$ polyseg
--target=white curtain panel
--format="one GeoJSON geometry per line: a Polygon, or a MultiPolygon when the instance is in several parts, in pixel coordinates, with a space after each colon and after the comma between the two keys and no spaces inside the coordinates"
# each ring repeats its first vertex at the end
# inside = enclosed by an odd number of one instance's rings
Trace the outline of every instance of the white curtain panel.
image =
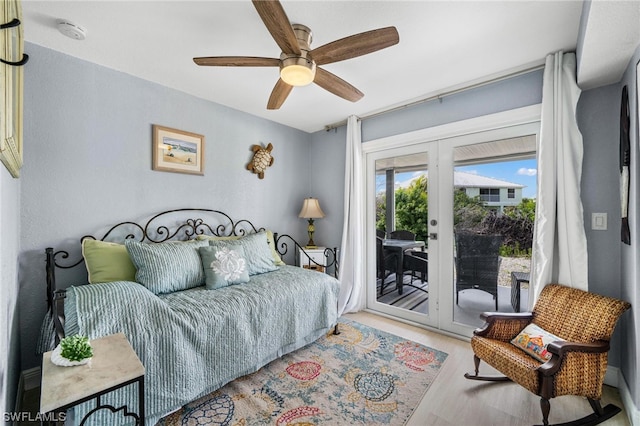
{"type": "Polygon", "coordinates": [[[533,296],[530,302],[530,309],[537,299],[540,292],[545,285],[551,283],[558,283],[584,290],[588,290],[588,265],[587,246],[580,193],[583,156],[583,140],[576,121],[576,107],[581,92],[576,82],[576,58],[574,53],[558,52],[547,56],[544,74],[542,104],[541,129],[538,151],[538,177],[537,204],[532,269],[533,296]]]}
{"type": "Polygon", "coordinates": [[[339,279],[341,283],[341,287],[338,306],[340,315],[345,312],[355,312],[364,308],[364,249],[365,245],[364,236],[364,190],[362,158],[361,123],[357,116],[350,116],[347,121],[347,132],[345,164],[344,218],[340,257],[339,279]]]}

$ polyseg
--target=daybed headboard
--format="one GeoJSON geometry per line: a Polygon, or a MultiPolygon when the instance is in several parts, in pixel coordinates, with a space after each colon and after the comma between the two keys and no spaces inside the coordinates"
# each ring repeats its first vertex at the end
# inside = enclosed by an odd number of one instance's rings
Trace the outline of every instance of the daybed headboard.
{"type": "MultiPolygon", "coordinates": [[[[99,238],[92,235],[83,236],[80,240],[79,245],[87,238],[97,240],[123,243],[125,239],[131,239],[142,242],[157,243],[173,240],[188,240],[193,239],[200,235],[227,236],[241,236],[265,230],[265,228],[258,228],[246,219],[235,221],[228,215],[222,211],[202,208],[183,208],[164,211],[154,215],[145,222],[124,221],[112,226],[99,238]]],[[[81,254],[77,260],[72,260],[68,251],[64,250],[55,251],[51,248],[46,248],[46,268],[47,302],[52,315],[56,331],[61,338],[59,330],[63,330],[63,312],[62,305],[66,290],[59,290],[56,285],[56,268],[69,269],[79,267],[84,261],[81,254]]],[[[338,269],[337,248],[325,249],[324,264],[318,262],[304,251],[304,247],[289,235],[274,233],[275,248],[280,255],[284,257],[288,254],[297,261],[295,254],[299,248],[308,257],[307,264],[315,264],[333,271],[334,276],[338,277],[338,269]]]]}

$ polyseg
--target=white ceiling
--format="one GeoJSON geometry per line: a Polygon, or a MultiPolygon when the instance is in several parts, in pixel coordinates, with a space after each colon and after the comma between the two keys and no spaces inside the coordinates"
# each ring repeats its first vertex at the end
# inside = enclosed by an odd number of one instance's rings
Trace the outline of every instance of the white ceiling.
{"type": "Polygon", "coordinates": [[[314,85],[294,89],[280,110],[268,111],[265,104],[278,77],[278,68],[199,67],[193,63],[192,57],[230,55],[278,57],[280,51],[249,0],[221,1],[22,1],[27,41],[148,80],[261,117],[309,132],[317,131],[352,114],[365,115],[455,87],[543,63],[546,54],[559,50],[576,50],[582,7],[582,1],[334,1],[281,1],[291,22],[309,26],[313,32],[313,48],[352,34],[392,25],[398,29],[400,40],[398,45],[364,56],[324,66],[328,70],[351,83],[366,95],[357,103],[348,102],[314,85]],[[56,30],[56,19],[67,19],[87,29],[86,40],[78,41],[64,36],[56,30]]]}

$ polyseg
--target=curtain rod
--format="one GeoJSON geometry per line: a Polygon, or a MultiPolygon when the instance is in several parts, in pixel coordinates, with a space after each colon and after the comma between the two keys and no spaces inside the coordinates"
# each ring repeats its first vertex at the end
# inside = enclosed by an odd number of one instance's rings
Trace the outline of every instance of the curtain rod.
{"type": "MultiPolygon", "coordinates": [[[[477,88],[528,73],[544,68],[544,59],[542,63],[538,62],[523,69],[483,81],[475,83],[459,88],[441,92],[435,95],[430,95],[424,98],[379,111],[370,113],[360,117],[359,120],[362,121],[392,112],[407,108],[424,103],[439,99],[441,102],[443,98],[469,90],[477,88]]],[[[331,124],[325,126],[325,131],[334,130],[347,124],[347,119],[331,124]]]]}

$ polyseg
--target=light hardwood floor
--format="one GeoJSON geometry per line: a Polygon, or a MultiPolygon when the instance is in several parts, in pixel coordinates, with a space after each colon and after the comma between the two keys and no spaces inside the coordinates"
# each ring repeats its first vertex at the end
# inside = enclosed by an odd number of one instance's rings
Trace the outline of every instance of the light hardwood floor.
{"type": "MultiPolygon", "coordinates": [[[[539,406],[539,398],[518,385],[511,383],[492,383],[471,381],[463,378],[464,373],[473,371],[473,354],[468,342],[443,335],[367,312],[344,315],[349,319],[403,337],[448,353],[448,357],[438,375],[428,390],[406,426],[513,426],[541,424],[542,418],[539,406]]],[[[560,423],[580,418],[592,412],[588,402],[584,398],[564,396],[551,400],[550,423],[560,423]]],[[[23,410],[35,413],[38,409],[39,387],[23,395],[23,410]]],[[[623,408],[617,389],[605,385],[602,406],[611,403],[623,408]]],[[[607,426],[630,426],[625,410],[603,424],[607,426]]],[[[480,368],[481,374],[499,374],[483,363],[480,368]]],[[[35,425],[39,424],[25,422],[20,425],[35,425]]]]}
{"type": "MultiPolygon", "coordinates": [[[[473,353],[468,342],[443,335],[367,312],[352,313],[344,317],[449,353],[448,357],[437,377],[425,394],[421,402],[406,426],[493,426],[506,425],[513,426],[541,424],[542,420],[538,397],[516,384],[508,382],[496,383],[471,381],[464,378],[464,373],[473,371],[473,353]]],[[[551,400],[550,423],[561,423],[577,419],[593,413],[586,399],[578,397],[562,396],[551,400]]],[[[612,403],[623,408],[618,390],[605,385],[602,401],[603,406],[612,403]]],[[[603,424],[609,426],[617,426],[630,425],[625,410],[603,424]]],[[[482,362],[480,369],[480,374],[500,374],[482,362]]]]}

